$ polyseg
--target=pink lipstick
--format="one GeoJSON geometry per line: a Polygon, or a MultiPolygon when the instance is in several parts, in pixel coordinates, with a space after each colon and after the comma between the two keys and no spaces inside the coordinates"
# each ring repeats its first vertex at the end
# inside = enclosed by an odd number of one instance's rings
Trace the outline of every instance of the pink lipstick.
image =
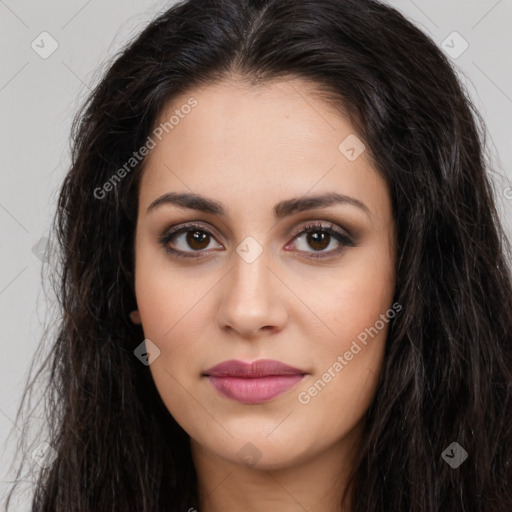
{"type": "Polygon", "coordinates": [[[227,397],[246,404],[256,404],[265,402],[287,391],[296,385],[305,376],[305,372],[275,360],[262,359],[249,363],[236,360],[228,360],[214,366],[204,373],[212,385],[222,394],[227,397]]]}

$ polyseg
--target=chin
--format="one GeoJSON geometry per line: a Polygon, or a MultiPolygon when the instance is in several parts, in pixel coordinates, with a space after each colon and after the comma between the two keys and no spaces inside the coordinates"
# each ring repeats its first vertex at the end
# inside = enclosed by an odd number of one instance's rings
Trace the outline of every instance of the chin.
{"type": "MultiPolygon", "coordinates": [[[[302,439],[300,435],[294,436],[288,432],[283,432],[281,436],[273,437],[273,433],[269,436],[260,432],[253,435],[246,431],[230,439],[229,444],[225,445],[216,444],[208,449],[213,451],[220,457],[235,465],[258,470],[271,470],[286,469],[302,462],[314,455],[315,448],[311,443],[315,436],[308,436],[308,440],[302,439]]],[[[321,447],[317,447],[320,452],[321,447]]]]}

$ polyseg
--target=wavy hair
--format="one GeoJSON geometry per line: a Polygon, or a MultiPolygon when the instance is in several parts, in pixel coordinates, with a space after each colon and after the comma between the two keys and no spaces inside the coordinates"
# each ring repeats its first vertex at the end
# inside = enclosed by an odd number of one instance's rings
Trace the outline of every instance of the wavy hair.
{"type": "Polygon", "coordinates": [[[173,419],[159,396],[147,367],[138,361],[133,352],[143,339],[142,327],[130,323],[129,312],[136,308],[134,289],[134,238],[142,160],[102,199],[94,193],[143,146],[165,106],[179,94],[236,76],[255,86],[275,79],[300,78],[316,85],[319,96],[349,118],[366,147],[373,164],[389,185],[398,243],[396,300],[404,309],[390,325],[383,367],[375,397],[366,415],[364,439],[351,478],[354,494],[351,512],[512,511],[512,284],[509,263],[510,247],[497,212],[495,193],[488,170],[485,125],[447,58],[431,39],[393,8],[373,0],[185,0],[159,15],[115,57],[72,124],[72,163],[60,190],[54,224],[59,250],[57,287],[60,321],[49,352],[35,376],[46,375],[49,383],[44,394],[50,442],[59,455],[52,465],[39,473],[33,495],[32,512],[183,511],[198,506],[197,477],[191,457],[188,435],[173,419]],[[468,460],[454,470],[440,456],[455,441],[468,452],[468,460]]]}

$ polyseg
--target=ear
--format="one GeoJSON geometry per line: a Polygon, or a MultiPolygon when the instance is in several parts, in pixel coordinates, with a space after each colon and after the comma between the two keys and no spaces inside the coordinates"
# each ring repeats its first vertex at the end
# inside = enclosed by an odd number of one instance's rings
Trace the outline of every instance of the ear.
{"type": "Polygon", "coordinates": [[[138,310],[133,310],[129,315],[132,322],[139,325],[141,324],[141,319],[140,314],[138,310]]]}

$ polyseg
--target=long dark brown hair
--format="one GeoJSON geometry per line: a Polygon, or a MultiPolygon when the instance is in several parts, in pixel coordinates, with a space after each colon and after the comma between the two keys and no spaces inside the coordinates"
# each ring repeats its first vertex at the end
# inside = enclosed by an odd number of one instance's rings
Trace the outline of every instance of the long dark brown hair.
{"type": "MultiPolygon", "coordinates": [[[[315,83],[325,99],[350,118],[376,168],[387,182],[391,194],[398,246],[396,301],[404,307],[390,327],[378,389],[366,417],[364,439],[352,477],[355,492],[351,512],[511,512],[512,506],[512,285],[509,264],[510,248],[497,214],[496,201],[485,155],[485,126],[445,55],[428,37],[394,9],[375,0],[188,0],[175,5],[152,21],[115,59],[74,121],[72,164],[60,190],[54,228],[59,257],[55,264],[60,321],[49,351],[33,379],[48,378],[44,406],[49,429],[47,439],[58,455],[52,465],[38,473],[32,512],[183,511],[198,507],[196,474],[192,463],[188,437],[162,403],[148,369],[133,354],[143,339],[142,328],[131,323],[129,313],[135,308],[133,250],[142,160],[105,194],[96,194],[146,141],[165,105],[179,94],[235,75],[255,85],[277,78],[297,77],[315,83]],[[455,441],[469,454],[466,461],[454,469],[441,455],[455,441]]],[[[34,385],[27,387],[18,418],[34,385]]]]}

